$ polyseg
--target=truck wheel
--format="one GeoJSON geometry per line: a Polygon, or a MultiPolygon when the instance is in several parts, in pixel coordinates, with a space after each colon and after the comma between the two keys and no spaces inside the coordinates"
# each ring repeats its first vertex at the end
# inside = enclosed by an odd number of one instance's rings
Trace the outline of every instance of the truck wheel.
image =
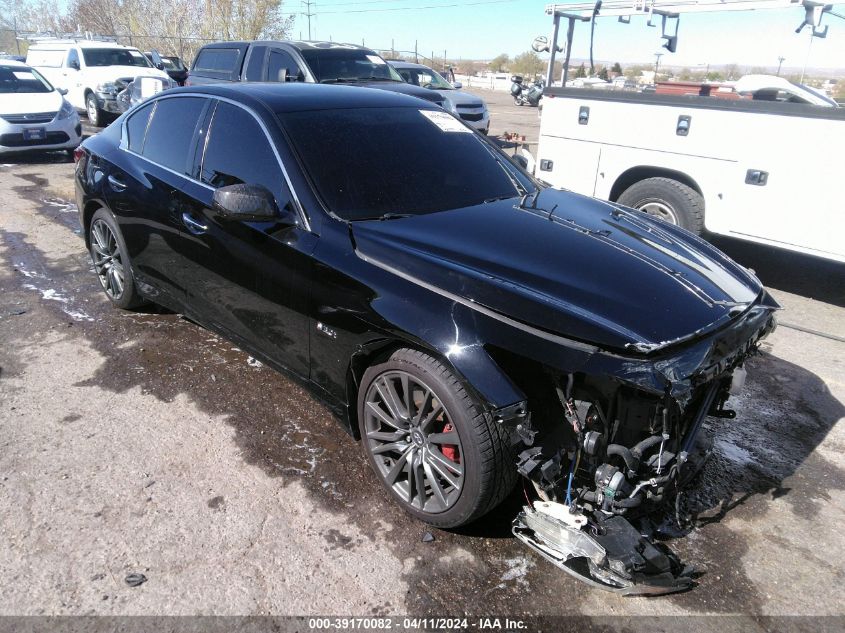
{"type": "Polygon", "coordinates": [[[417,350],[400,349],[385,362],[370,367],[364,374],[358,397],[358,417],[363,447],[378,478],[402,508],[418,519],[441,528],[452,528],[467,524],[493,509],[510,493],[517,478],[516,468],[506,431],[485,414],[449,368],[437,360],[417,350]]]}
{"type": "Polygon", "coordinates": [[[700,235],[704,228],[704,200],[700,194],[688,186],[670,178],[654,177],[637,182],[624,191],[618,199],[619,204],[628,206],[700,235]]]}
{"type": "Polygon", "coordinates": [[[93,93],[89,93],[86,97],[86,111],[89,122],[93,127],[99,127],[103,125],[104,121],[104,111],[99,108],[96,97],[93,93]]]}

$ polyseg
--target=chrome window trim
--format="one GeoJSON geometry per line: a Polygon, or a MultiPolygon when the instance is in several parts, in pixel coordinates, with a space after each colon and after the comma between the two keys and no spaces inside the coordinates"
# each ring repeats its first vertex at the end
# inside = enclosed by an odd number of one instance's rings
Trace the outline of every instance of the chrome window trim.
{"type": "MultiPolygon", "coordinates": [[[[197,93],[188,92],[154,97],[155,104],[145,131],[144,146],[146,142],[146,134],[153,119],[158,102],[167,99],[194,97],[222,101],[241,108],[247,112],[256,120],[263,132],[273,152],[283,176],[296,211],[303,224],[303,228],[308,232],[312,232],[311,223],[305,212],[298,195],[294,188],[291,180],[268,129],[260,117],[249,107],[230,98],[206,93],[197,93]]],[[[153,165],[186,179],[211,191],[215,191],[215,188],[190,175],[181,173],[150,160],[141,154],[130,150],[126,144],[127,132],[126,128],[129,116],[122,122],[119,149],[138,157],[153,165]]],[[[206,133],[206,140],[203,145],[201,165],[205,157],[205,152],[208,135],[206,133]]]]}

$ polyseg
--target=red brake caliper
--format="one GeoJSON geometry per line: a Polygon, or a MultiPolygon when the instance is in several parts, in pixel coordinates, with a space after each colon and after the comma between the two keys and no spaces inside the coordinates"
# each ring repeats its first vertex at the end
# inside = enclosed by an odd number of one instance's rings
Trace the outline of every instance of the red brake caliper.
{"type": "MultiPolygon", "coordinates": [[[[457,445],[442,445],[441,450],[444,456],[448,459],[456,463],[460,463],[460,457],[457,445]]],[[[442,433],[449,433],[454,431],[454,427],[451,423],[447,423],[444,427],[442,433]]]]}

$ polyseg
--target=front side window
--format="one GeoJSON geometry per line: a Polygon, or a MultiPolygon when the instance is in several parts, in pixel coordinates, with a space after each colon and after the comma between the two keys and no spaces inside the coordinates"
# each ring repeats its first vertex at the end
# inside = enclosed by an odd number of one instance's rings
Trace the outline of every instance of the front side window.
{"type": "Polygon", "coordinates": [[[305,79],[299,66],[292,56],[288,52],[277,49],[271,49],[269,54],[268,61],[267,81],[274,82],[281,82],[286,81],[291,82],[299,81],[305,79]]]}
{"type": "Polygon", "coordinates": [[[30,68],[23,66],[0,65],[0,94],[19,93],[47,93],[52,91],[53,87],[36,71],[30,68]]]}
{"type": "Polygon", "coordinates": [[[86,66],[91,67],[120,66],[134,66],[151,68],[152,64],[149,61],[141,52],[133,49],[113,48],[83,48],[82,53],[86,66]]]}
{"type": "Polygon", "coordinates": [[[534,181],[514,166],[505,155],[475,134],[454,117],[440,110],[422,110],[415,108],[353,108],[353,109],[280,112],[279,116],[290,137],[294,150],[298,153],[316,191],[328,209],[342,219],[355,220],[374,218],[385,214],[418,215],[472,206],[496,199],[517,197],[536,188],[534,181]]]}
{"type": "Polygon", "coordinates": [[[290,199],[281,169],[267,137],[260,125],[252,115],[244,109],[226,102],[219,102],[212,119],[201,169],[201,181],[215,188],[237,184],[253,184],[265,186],[275,197],[280,208],[284,207],[290,199]]]}
{"type": "Polygon", "coordinates": [[[300,51],[316,80],[321,83],[350,83],[360,81],[402,81],[401,77],[387,62],[374,52],[363,49],[339,48],[306,48],[300,51]]]}
{"type": "Polygon", "coordinates": [[[205,99],[197,97],[177,97],[157,100],[154,114],[148,126],[143,148],[142,155],[151,161],[182,174],[190,173],[188,163],[195,132],[206,103],[205,99]]]}
{"type": "Polygon", "coordinates": [[[408,75],[406,79],[411,83],[426,88],[441,90],[450,90],[454,88],[440,75],[436,72],[428,68],[422,69],[412,68],[414,69],[402,69],[400,72],[403,76],[408,75]]]}
{"type": "Polygon", "coordinates": [[[79,56],[77,50],[73,48],[71,48],[68,53],[67,61],[66,66],[69,68],[80,69],[79,56]]]}

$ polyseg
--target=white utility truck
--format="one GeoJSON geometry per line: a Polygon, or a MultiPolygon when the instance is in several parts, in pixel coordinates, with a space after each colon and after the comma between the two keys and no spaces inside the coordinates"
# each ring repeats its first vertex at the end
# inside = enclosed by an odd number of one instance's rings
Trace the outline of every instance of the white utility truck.
{"type": "Polygon", "coordinates": [[[535,175],[553,186],[631,206],[698,233],[706,231],[845,262],[845,201],[842,196],[842,179],[845,175],[845,109],[788,102],[550,87],[545,90],[539,142],[534,168],[535,175]]]}
{"type": "Polygon", "coordinates": [[[138,76],[151,76],[168,79],[168,75],[163,70],[157,69],[137,48],[119,45],[114,40],[95,40],[75,38],[41,38],[33,40],[27,52],[27,64],[36,69],[55,86],[67,90],[66,98],[76,109],[85,111],[92,125],[100,126],[107,122],[108,114],[117,115],[123,112],[116,100],[117,94],[138,76]]]}

